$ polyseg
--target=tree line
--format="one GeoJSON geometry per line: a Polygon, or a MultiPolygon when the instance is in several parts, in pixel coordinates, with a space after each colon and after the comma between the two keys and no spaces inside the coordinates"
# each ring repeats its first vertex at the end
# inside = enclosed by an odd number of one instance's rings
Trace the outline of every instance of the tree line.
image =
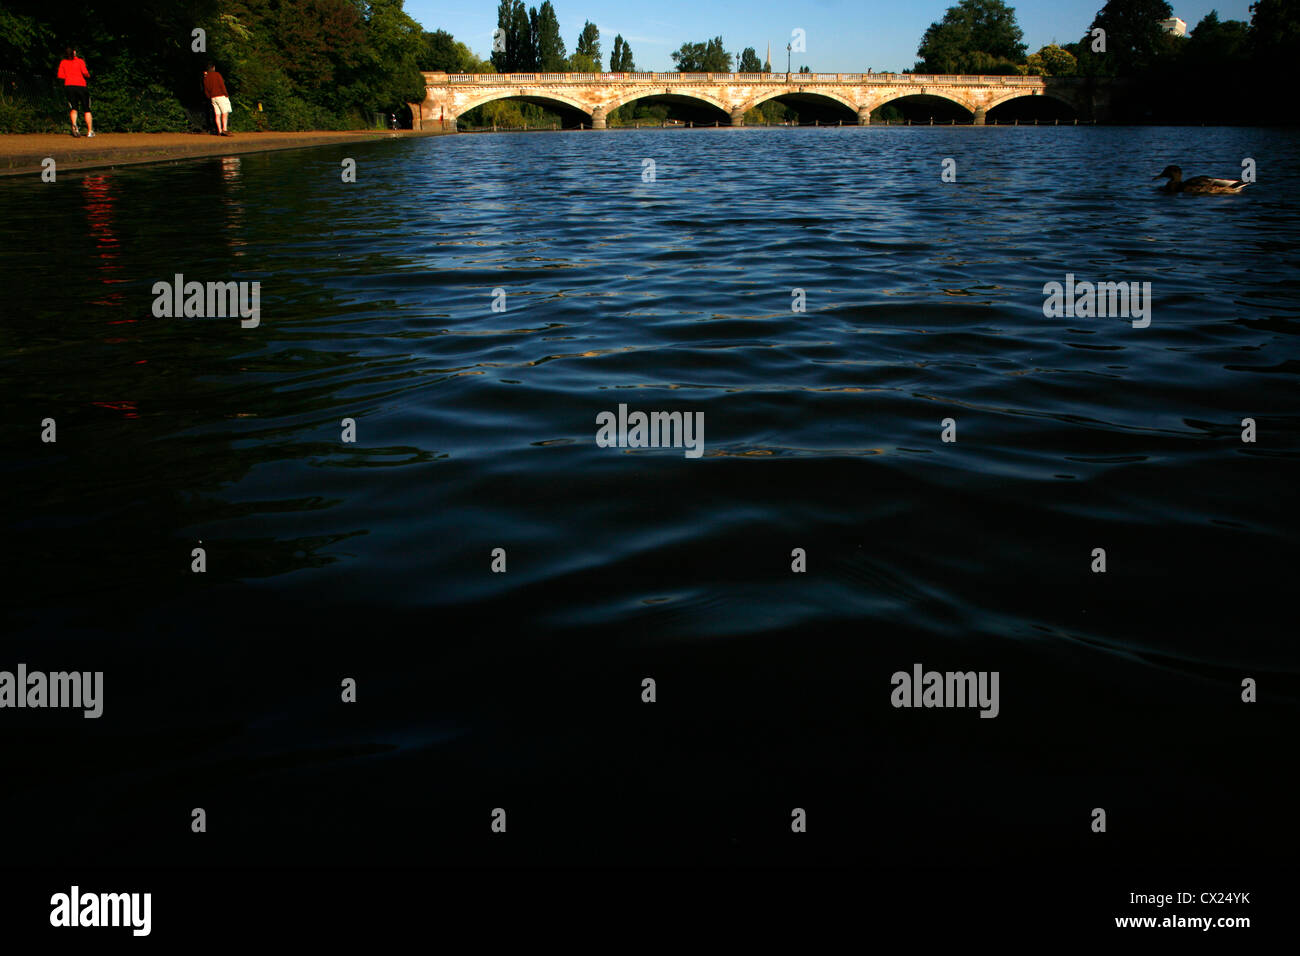
{"type": "Polygon", "coordinates": [[[1300,115],[1294,102],[1252,96],[1253,91],[1275,88],[1285,81],[1290,63],[1300,52],[1300,3],[1295,0],[1259,0],[1250,6],[1251,21],[1220,20],[1216,10],[1209,13],[1184,37],[1164,30],[1160,24],[1174,16],[1167,0],[1107,0],[1079,41],[1047,45],[1029,55],[1013,9],[1001,0],[962,0],[928,28],[921,39],[913,72],[945,74],[1015,74],[1123,78],[1128,81],[1114,93],[1116,118],[1129,121],[1206,122],[1294,122],[1300,115]]]}
{"type": "MultiPolygon", "coordinates": [[[[1185,39],[1165,31],[1159,23],[1173,16],[1167,0],[1108,0],[1080,40],[1062,45],[1051,43],[1028,55],[1014,9],[1001,0],[963,0],[947,10],[943,19],[930,25],[919,44],[914,73],[1003,75],[1007,74],[1136,76],[1151,69],[1167,58],[1186,53],[1201,64],[1212,60],[1239,61],[1252,37],[1252,26],[1240,21],[1220,22],[1216,11],[1211,11],[1185,39]]],[[[1263,0],[1259,7],[1294,5],[1294,0],[1263,0]]]]}
{"type": "MultiPolygon", "coordinates": [[[[544,0],[540,7],[526,8],[522,0],[500,0],[490,62],[494,72],[513,73],[603,72],[599,29],[592,22],[586,21],[577,37],[573,54],[567,54],[557,17],[551,0],[544,0]]],[[[609,62],[609,72],[631,72],[636,70],[630,46],[620,34],[615,36],[609,62]]]]}
{"type": "Polygon", "coordinates": [[[425,97],[419,63],[428,44],[422,27],[404,11],[402,0],[81,0],[74,4],[51,3],[47,0],[0,0],[0,132],[54,131],[66,126],[66,105],[53,79],[65,47],[74,45],[88,64],[96,125],[101,131],[201,131],[211,110],[199,87],[204,66],[212,60],[224,75],[235,108],[229,128],[236,131],[358,128],[373,125],[375,113],[405,112],[405,105],[425,97]]]}

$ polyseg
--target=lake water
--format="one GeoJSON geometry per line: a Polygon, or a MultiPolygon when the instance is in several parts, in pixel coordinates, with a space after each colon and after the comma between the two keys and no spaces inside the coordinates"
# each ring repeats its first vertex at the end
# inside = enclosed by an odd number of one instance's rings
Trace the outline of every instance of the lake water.
{"type": "Polygon", "coordinates": [[[1300,689],[1294,637],[1295,491],[1300,474],[1300,134],[1259,128],[873,127],[459,135],[60,175],[0,180],[5,595],[2,668],[103,670],[104,717],[4,710],[0,815],[27,821],[17,846],[62,860],[296,862],[347,859],[399,861],[757,861],[966,863],[1096,855],[1088,813],[1107,807],[1119,854],[1234,860],[1243,850],[1280,859],[1296,834],[1269,782],[1292,755],[1300,689]],[[924,668],[1000,672],[1000,714],[891,707],[891,674],[924,668]],[[185,281],[260,281],[260,321],[155,317],[153,285],[185,281]],[[704,413],[703,451],[599,447],[597,415],[627,410],[704,413]],[[1150,319],[1044,316],[1044,283],[1150,282],[1150,319]],[[1171,162],[1192,175],[1238,176],[1248,156],[1259,177],[1240,197],[1164,197],[1150,178],[1171,162]],[[190,808],[205,807],[215,839],[195,846],[190,808]],[[512,842],[492,841],[488,812],[508,808],[512,842]],[[791,840],[791,807],[809,810],[807,839],[791,840]],[[1240,701],[1244,677],[1258,681],[1259,703],[1240,701]],[[342,679],[357,680],[357,703],[340,702],[342,679]],[[356,159],[356,183],[341,182],[342,159],[356,159]],[[43,419],[56,420],[57,443],[41,442],[43,419]],[[656,680],[656,703],[641,702],[643,678],[656,680]]]}

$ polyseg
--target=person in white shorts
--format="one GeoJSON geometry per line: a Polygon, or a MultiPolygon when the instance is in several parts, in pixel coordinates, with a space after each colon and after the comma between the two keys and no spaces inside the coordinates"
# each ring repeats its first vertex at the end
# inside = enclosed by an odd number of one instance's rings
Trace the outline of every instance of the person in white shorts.
{"type": "Polygon", "coordinates": [[[205,95],[209,98],[213,108],[217,127],[217,134],[223,136],[230,136],[227,127],[229,115],[232,109],[227,90],[222,76],[217,70],[214,64],[209,63],[203,77],[203,88],[205,95]]]}

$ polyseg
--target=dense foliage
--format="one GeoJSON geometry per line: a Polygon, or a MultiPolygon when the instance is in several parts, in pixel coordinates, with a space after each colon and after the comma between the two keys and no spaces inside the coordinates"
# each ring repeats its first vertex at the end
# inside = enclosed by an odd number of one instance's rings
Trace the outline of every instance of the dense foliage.
{"type": "Polygon", "coordinates": [[[1107,0],[1079,41],[1062,45],[1050,44],[1027,56],[1014,10],[1001,0],[962,0],[928,28],[920,42],[915,72],[950,74],[1018,74],[1115,78],[1121,82],[1112,97],[1115,120],[1143,122],[1296,122],[1297,108],[1293,102],[1263,94],[1284,85],[1286,66],[1300,54],[1300,0],[1261,0],[1250,7],[1253,22],[1221,21],[1213,10],[1183,38],[1164,31],[1159,23],[1173,16],[1168,0],[1107,0]]]}
{"type": "Polygon", "coordinates": [[[491,63],[482,59],[475,54],[462,42],[455,40],[451,34],[440,29],[433,32],[423,33],[422,47],[418,55],[417,63],[420,70],[431,71],[444,71],[450,73],[485,73],[496,72],[491,63]]]}
{"type": "Polygon", "coordinates": [[[88,0],[75,4],[52,4],[42,0],[0,0],[0,69],[7,80],[0,128],[63,128],[67,118],[52,77],[66,45],[74,45],[89,66],[96,124],[101,130],[142,131],[202,129],[209,111],[199,85],[204,66],[211,59],[224,75],[234,108],[231,129],[347,128],[371,125],[375,114],[401,111],[407,103],[424,98],[418,66],[425,44],[423,30],[403,9],[402,0],[88,0]],[[201,50],[194,31],[203,30],[201,50]]]}
{"type": "Polygon", "coordinates": [[[723,39],[719,36],[704,42],[684,42],[679,49],[671,54],[677,71],[684,73],[732,73],[732,55],[724,49],[723,39]]]}
{"type": "MultiPolygon", "coordinates": [[[[599,30],[595,24],[586,21],[578,36],[573,55],[566,56],[557,16],[550,0],[544,0],[540,8],[527,8],[522,0],[500,0],[496,32],[490,61],[493,70],[500,73],[565,72],[602,72],[599,30]]],[[[611,72],[629,71],[634,69],[631,49],[621,36],[616,37],[610,67],[611,72]]]]}
{"type": "Polygon", "coordinates": [[[635,72],[636,68],[630,46],[626,44],[621,34],[615,36],[610,61],[610,72],[635,72]]]}
{"type": "Polygon", "coordinates": [[[764,66],[757,56],[755,49],[751,47],[746,47],[742,53],[740,59],[737,69],[739,73],[755,73],[770,72],[770,70],[764,70],[764,66]]]}
{"type": "Polygon", "coordinates": [[[994,75],[1018,73],[1017,64],[1024,62],[1026,49],[1014,10],[1000,0],[962,0],[959,4],[948,9],[942,21],[932,23],[925,33],[918,49],[918,61],[914,69],[917,73],[994,75]]]}
{"type": "Polygon", "coordinates": [[[1059,76],[1074,75],[1078,69],[1077,58],[1068,50],[1054,43],[1046,45],[1027,57],[1023,67],[1019,71],[1028,75],[1059,76]]]}
{"type": "Polygon", "coordinates": [[[1165,0],[1107,0],[1080,41],[1065,46],[1077,59],[1077,72],[1085,76],[1118,77],[1126,83],[1115,100],[1115,120],[1138,122],[1218,123],[1222,122],[1293,123],[1300,119],[1294,99],[1271,95],[1275,90],[1290,86],[1289,66],[1300,54],[1300,0],[1261,0],[1250,7],[1252,22],[1222,21],[1213,9],[1183,38],[1159,30],[1158,21],[1173,15],[1165,0]]]}

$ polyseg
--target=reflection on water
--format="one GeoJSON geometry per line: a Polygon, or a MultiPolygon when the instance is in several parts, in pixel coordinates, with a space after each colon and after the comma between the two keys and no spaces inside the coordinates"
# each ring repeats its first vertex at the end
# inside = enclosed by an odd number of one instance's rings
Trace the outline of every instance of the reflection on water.
{"type": "Polygon", "coordinates": [[[243,247],[246,243],[243,233],[243,222],[244,200],[241,179],[241,157],[225,157],[220,159],[220,166],[223,184],[225,188],[223,207],[225,240],[233,257],[238,257],[244,254],[243,247]]]}
{"type": "MultiPolygon", "coordinates": [[[[111,308],[121,307],[125,301],[124,292],[116,287],[127,281],[123,275],[119,261],[121,256],[120,241],[113,227],[114,211],[113,181],[109,174],[88,174],[80,181],[85,194],[85,211],[89,235],[95,246],[92,259],[97,281],[107,287],[91,304],[111,308]]],[[[136,403],[128,398],[108,401],[102,400],[91,402],[95,407],[117,412],[127,419],[139,417],[136,403]]],[[[125,330],[114,330],[102,341],[108,345],[130,345],[134,340],[120,333],[125,330]]],[[[121,317],[109,319],[108,324],[114,326],[130,326],[139,321],[128,313],[121,317]]],[[[140,358],[135,364],[147,364],[148,359],[140,358]]]]}
{"type": "MultiPolygon", "coordinates": [[[[107,286],[113,286],[126,280],[119,275],[120,242],[113,228],[113,197],[111,177],[104,174],[88,174],[81,180],[86,199],[84,207],[89,234],[95,244],[94,265],[98,271],[98,281],[107,286]]],[[[94,300],[95,305],[114,306],[122,304],[123,296],[121,290],[107,289],[101,297],[94,300]]],[[[135,319],[119,319],[118,322],[133,322],[135,319]]]]}

